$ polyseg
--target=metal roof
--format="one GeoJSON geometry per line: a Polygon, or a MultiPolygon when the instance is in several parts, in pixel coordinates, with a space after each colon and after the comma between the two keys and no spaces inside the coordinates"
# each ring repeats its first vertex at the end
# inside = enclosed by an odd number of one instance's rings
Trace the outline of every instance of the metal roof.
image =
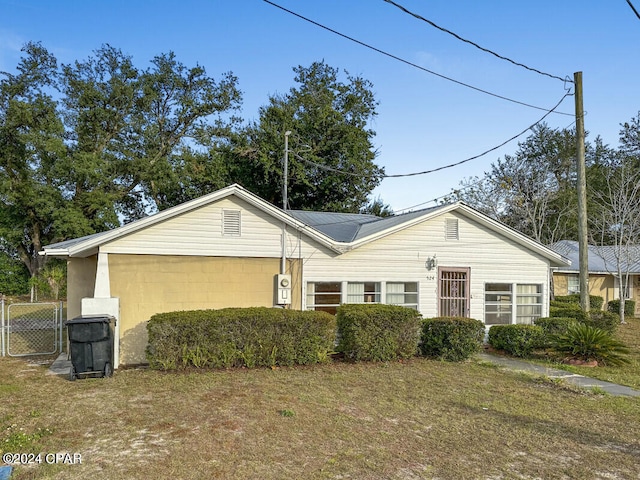
{"type": "MultiPolygon", "coordinates": [[[[618,271],[617,258],[620,258],[621,267],[623,272],[627,272],[635,274],[640,274],[640,246],[631,246],[620,249],[615,246],[600,246],[588,245],[588,272],[593,273],[615,274],[618,271]]],[[[563,240],[548,246],[554,251],[568,258],[571,262],[571,266],[561,268],[562,271],[579,273],[579,245],[577,241],[563,240]]]]}

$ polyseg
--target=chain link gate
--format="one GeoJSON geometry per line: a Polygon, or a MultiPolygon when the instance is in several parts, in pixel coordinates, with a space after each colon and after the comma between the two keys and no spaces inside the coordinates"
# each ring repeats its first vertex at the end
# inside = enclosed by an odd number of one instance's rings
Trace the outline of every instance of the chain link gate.
{"type": "Polygon", "coordinates": [[[2,355],[16,356],[42,355],[53,354],[62,351],[62,303],[27,303],[11,304],[7,306],[5,315],[4,301],[2,301],[2,320],[1,339],[2,355]]]}

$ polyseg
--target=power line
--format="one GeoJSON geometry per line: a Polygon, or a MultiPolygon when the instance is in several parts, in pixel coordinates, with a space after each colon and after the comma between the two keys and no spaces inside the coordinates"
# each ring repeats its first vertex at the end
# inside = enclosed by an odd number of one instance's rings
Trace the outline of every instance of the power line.
{"type": "Polygon", "coordinates": [[[636,9],[630,0],[626,0],[628,4],[638,18],[640,19],[640,14],[636,9]]]}
{"type": "MultiPolygon", "coordinates": [[[[403,174],[387,174],[375,176],[382,179],[387,178],[396,178],[416,176],[428,174],[447,169],[466,163],[486,155],[500,148],[521,136],[544,120],[549,115],[555,111],[560,105],[566,97],[573,94],[567,91],[554,107],[546,112],[539,120],[527,127],[519,133],[511,137],[507,140],[479,154],[454,163],[438,167],[433,169],[422,171],[403,174]]],[[[300,160],[321,169],[350,176],[362,177],[364,175],[356,173],[349,172],[315,162],[304,158],[294,152],[294,156],[300,160]]]]}
{"type": "Polygon", "coordinates": [[[467,43],[485,52],[493,55],[500,59],[507,61],[517,66],[519,66],[539,74],[545,76],[565,82],[568,81],[574,82],[571,80],[544,72],[513,60],[481,46],[474,42],[464,38],[453,32],[445,28],[440,26],[429,20],[409,10],[403,6],[391,0],[382,0],[396,7],[417,19],[427,23],[430,25],[443,32],[453,36],[460,41],[467,43]]]}
{"type": "MultiPolygon", "coordinates": [[[[487,180],[486,174],[485,177],[479,178],[474,182],[464,185],[458,188],[453,191],[435,198],[407,207],[393,210],[395,215],[398,212],[403,212],[407,210],[411,210],[418,207],[449,197],[457,192],[464,191],[468,189],[476,186],[487,180]]],[[[571,127],[575,122],[575,120],[563,128],[567,129],[571,127]]]]}
{"type": "MultiPolygon", "coordinates": [[[[547,108],[536,106],[494,93],[488,91],[454,79],[435,72],[419,65],[387,52],[361,41],[346,35],[299,14],[268,0],[263,1],[288,13],[319,27],[337,35],[388,57],[433,75],[443,79],[490,96],[531,108],[548,112],[547,108]]],[[[553,112],[562,115],[573,116],[573,113],[553,112]]],[[[570,79],[564,79],[565,83],[570,79]]]]}

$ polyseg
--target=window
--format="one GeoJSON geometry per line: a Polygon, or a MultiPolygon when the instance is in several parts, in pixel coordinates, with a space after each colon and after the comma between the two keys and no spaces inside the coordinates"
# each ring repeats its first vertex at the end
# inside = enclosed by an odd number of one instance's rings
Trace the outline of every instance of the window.
{"type": "Polygon", "coordinates": [[[534,320],[541,317],[542,313],[542,285],[536,284],[519,284],[517,287],[517,304],[516,323],[521,324],[533,324],[534,320]]]}
{"type": "Polygon", "coordinates": [[[324,311],[335,315],[341,302],[341,282],[321,282],[311,283],[311,282],[307,284],[307,308],[310,310],[315,310],[324,311]]]}
{"type": "Polygon", "coordinates": [[[386,303],[388,304],[399,305],[418,310],[418,282],[393,283],[386,283],[386,303]]]}
{"type": "Polygon", "coordinates": [[[579,275],[578,275],[570,274],[572,275],[568,275],[567,279],[568,289],[568,295],[581,293],[580,292],[580,288],[579,275]]]}
{"type": "Polygon", "coordinates": [[[508,324],[512,323],[512,285],[500,283],[489,283],[485,285],[485,324],[490,325],[508,324]]]}
{"type": "Polygon", "coordinates": [[[404,306],[418,310],[418,282],[335,282],[307,282],[306,308],[310,310],[321,310],[332,314],[336,314],[338,306],[342,303],[358,304],[371,303],[384,303],[404,306]]]}
{"type": "Polygon", "coordinates": [[[541,317],[542,311],[543,285],[538,284],[487,283],[485,286],[485,324],[490,325],[510,324],[514,323],[523,324],[533,324],[534,320],[541,317]],[[515,292],[515,313],[514,310],[514,290],[515,292]]]}
{"type": "Polygon", "coordinates": [[[445,240],[458,240],[459,236],[458,219],[448,218],[445,221],[445,240]]]}
{"type": "Polygon", "coordinates": [[[222,210],[222,232],[223,236],[241,236],[241,214],[240,210],[222,210]]]}
{"type": "Polygon", "coordinates": [[[370,282],[355,283],[349,282],[347,286],[347,303],[380,303],[380,283],[370,282]]]}

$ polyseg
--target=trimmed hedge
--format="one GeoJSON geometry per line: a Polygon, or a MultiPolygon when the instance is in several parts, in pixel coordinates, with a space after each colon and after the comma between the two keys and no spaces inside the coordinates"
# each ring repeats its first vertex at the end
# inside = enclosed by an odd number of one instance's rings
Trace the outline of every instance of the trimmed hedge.
{"type": "Polygon", "coordinates": [[[616,313],[601,311],[593,311],[588,314],[585,320],[580,323],[603,330],[610,334],[614,334],[620,322],[620,316],[616,313]]]}
{"type": "MultiPolygon", "coordinates": [[[[555,296],[554,302],[575,304],[580,305],[580,294],[570,294],[572,295],[560,296],[555,296]]],[[[600,296],[590,295],[589,297],[590,305],[590,309],[597,310],[601,310],[603,306],[604,302],[604,298],[600,296]]]]}
{"type": "Polygon", "coordinates": [[[534,324],[541,327],[547,336],[552,335],[563,334],[567,331],[569,327],[577,322],[576,318],[568,317],[542,317],[534,320],[534,324]]]}
{"type": "MultiPolygon", "coordinates": [[[[624,309],[624,314],[627,316],[635,316],[636,302],[633,300],[625,300],[624,309]]],[[[607,312],[617,313],[619,312],[620,300],[610,300],[607,305],[607,312]]]]}
{"type": "Polygon", "coordinates": [[[339,341],[338,350],[344,354],[347,359],[358,361],[386,361],[401,358],[407,358],[416,355],[420,336],[421,315],[415,310],[400,306],[377,304],[344,304],[338,307],[336,317],[339,341]]]}
{"type": "Polygon", "coordinates": [[[335,317],[325,312],[307,311],[255,307],[251,308],[230,308],[218,310],[203,310],[163,313],[152,316],[147,325],[149,340],[146,352],[150,367],[160,369],[172,369],[189,366],[218,368],[310,364],[328,361],[335,345],[335,317]]]}
{"type": "Polygon", "coordinates": [[[550,306],[550,317],[554,318],[563,317],[573,318],[579,322],[588,325],[604,330],[609,333],[613,334],[620,322],[620,320],[617,314],[600,310],[590,310],[588,313],[583,311],[578,304],[553,301],[550,306]]]}
{"type": "Polygon", "coordinates": [[[485,335],[485,326],[481,321],[469,318],[457,317],[438,317],[423,320],[420,348],[422,355],[449,361],[461,361],[468,358],[480,350],[485,335]]]}
{"type": "Polygon", "coordinates": [[[488,343],[496,349],[502,350],[511,355],[518,357],[525,357],[531,354],[533,350],[544,346],[545,337],[543,328],[536,325],[514,324],[509,325],[495,325],[490,328],[488,338],[488,343]]]}
{"type": "Polygon", "coordinates": [[[573,318],[579,321],[583,321],[587,319],[587,315],[581,308],[579,304],[571,303],[565,303],[554,301],[553,300],[550,304],[549,316],[555,318],[561,317],[566,318],[573,318]]]}

